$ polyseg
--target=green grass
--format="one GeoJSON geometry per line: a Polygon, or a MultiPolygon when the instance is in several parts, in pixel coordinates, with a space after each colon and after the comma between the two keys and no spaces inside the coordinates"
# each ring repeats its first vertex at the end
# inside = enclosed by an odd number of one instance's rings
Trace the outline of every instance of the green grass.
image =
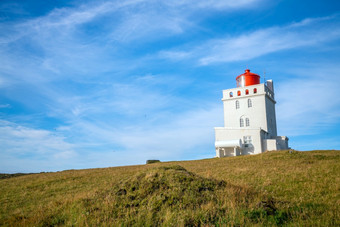
{"type": "Polygon", "coordinates": [[[340,226],[340,151],[328,151],[292,152],[284,151],[263,153],[259,155],[177,162],[160,162],[147,165],[81,170],[72,170],[60,172],[25,175],[0,180],[0,225],[9,226],[171,226],[280,226],[340,226]]]}
{"type": "Polygon", "coordinates": [[[3,179],[5,179],[15,177],[26,175],[31,174],[33,173],[21,173],[7,174],[1,174],[0,172],[0,180],[3,179]]]}

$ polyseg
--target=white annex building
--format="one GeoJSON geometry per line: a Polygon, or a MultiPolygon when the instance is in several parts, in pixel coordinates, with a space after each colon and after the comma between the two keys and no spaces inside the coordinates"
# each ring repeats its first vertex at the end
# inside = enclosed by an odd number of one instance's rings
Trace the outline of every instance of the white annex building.
{"type": "Polygon", "coordinates": [[[224,120],[224,127],[215,127],[215,139],[216,157],[234,156],[252,154],[258,154],[270,150],[278,150],[289,149],[288,144],[288,138],[284,136],[277,136],[277,132],[275,108],[274,88],[272,80],[268,80],[263,84],[260,83],[260,76],[251,72],[248,68],[244,74],[239,75],[236,79],[237,87],[231,89],[223,90],[224,120]]]}

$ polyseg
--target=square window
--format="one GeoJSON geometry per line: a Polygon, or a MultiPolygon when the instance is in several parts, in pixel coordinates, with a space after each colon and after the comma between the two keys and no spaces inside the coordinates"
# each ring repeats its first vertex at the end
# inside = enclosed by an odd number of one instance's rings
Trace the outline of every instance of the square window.
{"type": "Polygon", "coordinates": [[[250,145],[252,142],[251,136],[244,136],[243,140],[244,138],[244,144],[246,144],[250,145]]]}

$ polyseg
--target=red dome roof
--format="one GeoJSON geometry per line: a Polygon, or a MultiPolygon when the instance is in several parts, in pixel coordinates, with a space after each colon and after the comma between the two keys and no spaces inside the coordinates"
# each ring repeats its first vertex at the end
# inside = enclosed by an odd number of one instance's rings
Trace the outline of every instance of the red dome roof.
{"type": "Polygon", "coordinates": [[[261,77],[257,74],[253,73],[250,72],[250,69],[246,69],[245,71],[246,72],[242,74],[238,76],[237,76],[236,80],[240,77],[244,75],[245,76],[250,76],[261,77]]]}
{"type": "Polygon", "coordinates": [[[260,76],[254,73],[251,73],[249,69],[246,69],[244,73],[236,77],[237,85],[237,87],[241,87],[253,85],[258,84],[260,84],[260,76]]]}

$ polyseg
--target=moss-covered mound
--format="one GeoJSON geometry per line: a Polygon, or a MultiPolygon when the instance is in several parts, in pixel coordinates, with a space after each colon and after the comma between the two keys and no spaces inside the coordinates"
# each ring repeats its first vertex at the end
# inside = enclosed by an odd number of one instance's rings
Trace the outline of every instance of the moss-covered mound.
{"type": "MultiPolygon", "coordinates": [[[[121,220],[116,225],[127,225],[150,226],[169,225],[173,226],[182,225],[193,225],[198,226],[204,223],[217,223],[220,215],[216,215],[224,209],[217,209],[216,205],[218,202],[217,191],[223,190],[226,186],[226,182],[201,177],[193,173],[189,172],[181,166],[175,165],[176,166],[161,167],[149,169],[125,179],[113,186],[112,190],[103,192],[99,192],[93,197],[82,201],[87,211],[87,216],[102,216],[103,213],[109,214],[110,220],[106,220],[112,223],[112,220],[121,220]]],[[[98,220],[98,218],[90,218],[90,220],[98,220]]],[[[96,223],[87,223],[91,225],[96,223]]]]}
{"type": "MultiPolygon", "coordinates": [[[[254,192],[250,189],[232,185],[225,182],[199,176],[177,165],[149,169],[125,179],[113,186],[111,190],[107,191],[99,192],[87,199],[83,200],[83,205],[89,220],[99,220],[117,225],[158,226],[162,225],[169,226],[192,226],[229,224],[236,225],[242,225],[243,216],[247,216],[252,223],[258,223],[268,219],[267,216],[275,216],[277,212],[273,201],[270,201],[270,209],[262,204],[269,204],[267,199],[264,202],[259,194],[254,192]],[[103,219],[105,217],[109,218],[107,220],[103,219]]],[[[86,222],[87,224],[94,225],[99,223],[86,222]]],[[[268,223],[277,223],[277,221],[273,220],[268,223]]]]}
{"type": "Polygon", "coordinates": [[[218,181],[201,177],[190,172],[180,166],[172,166],[168,167],[163,167],[152,169],[146,172],[137,175],[124,181],[116,191],[118,205],[122,208],[137,207],[142,206],[148,208],[148,210],[157,211],[168,208],[181,209],[195,209],[208,202],[216,201],[216,196],[213,192],[222,188],[226,185],[223,181],[218,181]]]}

